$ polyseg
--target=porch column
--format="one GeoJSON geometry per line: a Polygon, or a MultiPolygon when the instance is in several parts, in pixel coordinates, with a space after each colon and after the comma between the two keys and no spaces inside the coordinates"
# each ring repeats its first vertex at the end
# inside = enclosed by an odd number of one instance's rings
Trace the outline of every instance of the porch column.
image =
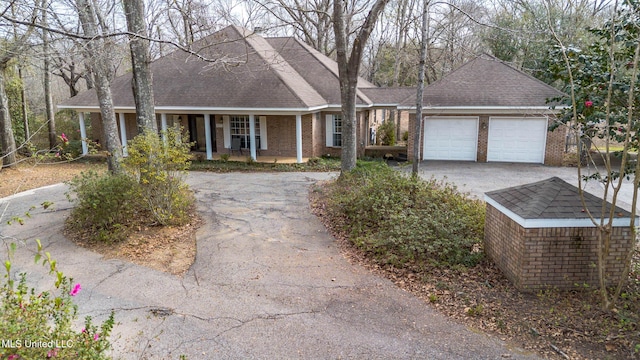
{"type": "Polygon", "coordinates": [[[161,113],[161,132],[163,141],[166,142],[167,121],[167,114],[165,113],[161,113]]]}
{"type": "Polygon", "coordinates": [[[207,160],[212,160],[212,144],[211,131],[210,114],[206,113],[207,114],[204,114],[205,129],[206,151],[206,156],[207,160]]]}
{"type": "Polygon", "coordinates": [[[297,163],[302,163],[302,124],[301,115],[297,113],[296,118],[296,151],[297,163]]]}
{"type": "Polygon", "coordinates": [[[82,145],[82,155],[87,155],[88,153],[88,148],[86,130],[84,115],[86,115],[82,112],[78,113],[81,137],[82,145]]]}
{"type": "Polygon", "coordinates": [[[127,141],[127,134],[126,129],[125,114],[123,113],[119,113],[120,134],[122,146],[123,156],[128,156],[127,141]]]}
{"type": "Polygon", "coordinates": [[[250,151],[251,157],[254,161],[255,160],[257,159],[256,154],[256,141],[255,134],[256,136],[255,129],[255,116],[252,114],[250,114],[249,117],[250,143],[250,151]]]}

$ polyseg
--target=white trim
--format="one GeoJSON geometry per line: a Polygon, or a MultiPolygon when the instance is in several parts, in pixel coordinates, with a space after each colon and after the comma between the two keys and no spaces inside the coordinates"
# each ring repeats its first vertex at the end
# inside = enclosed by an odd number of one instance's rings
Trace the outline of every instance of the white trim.
{"type": "Polygon", "coordinates": [[[123,155],[124,157],[128,156],[127,140],[126,123],[125,114],[121,112],[121,113],[118,114],[119,116],[120,132],[122,148],[123,155]]]}
{"type": "Polygon", "coordinates": [[[257,156],[256,147],[256,142],[255,115],[253,114],[249,114],[249,126],[250,148],[250,153],[252,160],[256,160],[257,156]]]}
{"type": "MultiPolygon", "coordinates": [[[[250,112],[257,113],[261,113],[267,115],[272,115],[298,113],[304,113],[315,112],[319,110],[326,109],[330,105],[322,105],[306,108],[244,108],[222,107],[200,107],[178,106],[172,106],[168,107],[156,106],[154,110],[158,113],[164,112],[168,113],[179,112],[182,114],[201,114],[207,112],[212,114],[217,113],[223,113],[233,115],[245,115],[250,112]]],[[[96,112],[100,111],[100,107],[94,106],[57,105],[59,109],[93,110],[96,112]]],[[[124,107],[116,106],[118,107],[114,107],[115,111],[135,112],[135,107],[124,106],[124,107]]],[[[341,108],[339,104],[337,108],[341,108]]]]}
{"type": "Polygon", "coordinates": [[[230,123],[230,119],[229,115],[224,115],[222,116],[223,122],[224,148],[228,150],[231,146],[231,140],[230,123]]]}
{"type": "Polygon", "coordinates": [[[211,128],[211,124],[210,120],[211,118],[210,114],[206,113],[204,115],[205,141],[206,149],[206,156],[207,160],[211,160],[213,159],[212,154],[212,145],[211,128]]]}
{"type": "MultiPolygon", "coordinates": [[[[536,228],[576,227],[587,227],[592,228],[597,226],[589,218],[577,219],[525,219],[503,206],[485,194],[484,198],[485,202],[504,214],[525,229],[536,228]]],[[[613,219],[612,226],[615,227],[629,227],[631,218],[626,217],[624,218],[617,218],[613,219]]]]}
{"type": "MultiPolygon", "coordinates": [[[[564,106],[556,106],[554,110],[547,106],[466,106],[455,106],[429,107],[425,106],[423,109],[423,114],[494,114],[515,114],[531,112],[549,114],[557,113],[562,110],[568,107],[564,106]]],[[[405,110],[411,113],[415,113],[417,107],[413,106],[398,106],[397,110],[405,110]]]]}
{"type": "Polygon", "coordinates": [[[259,130],[259,134],[261,139],[260,150],[267,150],[268,148],[267,135],[267,117],[265,116],[259,116],[259,124],[260,122],[259,130]]]}
{"type": "Polygon", "coordinates": [[[302,116],[299,114],[297,114],[295,119],[296,123],[296,159],[297,163],[302,163],[302,116]]]}
{"type": "Polygon", "coordinates": [[[85,115],[82,111],[78,113],[81,137],[82,145],[82,155],[87,155],[88,153],[88,147],[86,129],[85,121],[84,116],[85,115]]]}

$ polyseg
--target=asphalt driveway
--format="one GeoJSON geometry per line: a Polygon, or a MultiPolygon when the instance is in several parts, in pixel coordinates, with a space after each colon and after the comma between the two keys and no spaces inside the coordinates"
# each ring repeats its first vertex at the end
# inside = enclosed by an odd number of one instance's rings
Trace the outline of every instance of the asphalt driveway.
{"type": "MultiPolygon", "coordinates": [[[[0,234],[11,239],[40,239],[65,273],[82,284],[83,290],[76,298],[80,307],[80,318],[89,315],[103,320],[112,309],[116,312],[117,325],[112,336],[116,358],[131,359],[178,359],[181,354],[191,359],[331,359],[342,358],[361,359],[456,359],[537,358],[499,340],[465,327],[440,315],[426,303],[343,258],[333,239],[318,220],[308,211],[307,193],[309,184],[332,175],[312,173],[234,174],[192,173],[187,180],[196,192],[199,210],[207,223],[199,230],[196,262],[187,274],[181,278],[115,259],[107,259],[70,243],[61,233],[62,224],[70,205],[64,197],[65,186],[61,185],[45,188],[0,201],[0,214],[4,213],[0,234]],[[55,202],[54,210],[35,210],[24,226],[6,226],[6,219],[15,214],[20,214],[45,200],[55,202]]],[[[25,271],[42,287],[51,287],[42,267],[33,265],[31,243],[19,248],[14,262],[19,271],[25,271]]],[[[3,246],[0,255],[7,255],[3,246]]]]}

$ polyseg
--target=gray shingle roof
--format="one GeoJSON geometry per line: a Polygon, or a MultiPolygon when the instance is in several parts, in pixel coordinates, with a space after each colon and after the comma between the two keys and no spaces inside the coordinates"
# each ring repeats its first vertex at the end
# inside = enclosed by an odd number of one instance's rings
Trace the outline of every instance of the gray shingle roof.
{"type": "Polygon", "coordinates": [[[405,99],[413,97],[414,106],[415,105],[417,93],[416,95],[417,87],[364,87],[359,89],[376,105],[398,105],[405,99]]]}
{"type": "MultiPolygon", "coordinates": [[[[305,109],[341,103],[337,64],[331,59],[293,38],[264,38],[245,29],[234,26],[229,26],[192,44],[193,50],[208,58],[227,60],[218,64],[207,62],[179,50],[156,60],[152,64],[155,105],[159,107],[193,108],[282,109],[305,109]]],[[[115,78],[111,87],[115,108],[134,108],[134,103],[131,85],[131,73],[115,78]]],[[[60,107],[98,107],[96,92],[91,89],[61,103],[60,107]]],[[[371,100],[359,90],[357,103],[371,105],[371,100]]],[[[369,81],[359,78],[359,86],[374,87],[369,81]]]]}
{"type": "MultiPolygon", "coordinates": [[[[529,107],[548,106],[547,99],[562,96],[562,92],[531,76],[520,71],[489,55],[481,55],[438,80],[425,88],[423,100],[423,107],[529,107]]],[[[402,100],[402,106],[415,107],[415,96],[402,100]]]]}
{"type": "MultiPolygon", "coordinates": [[[[588,215],[580,199],[578,188],[557,177],[553,177],[542,181],[504,189],[488,192],[485,195],[524,219],[587,219],[588,215]]],[[[585,200],[587,207],[592,214],[598,217],[601,211],[602,199],[585,192],[585,200]]],[[[616,206],[615,212],[618,217],[630,218],[631,213],[616,206]]],[[[608,210],[612,204],[607,203],[608,210]]]]}
{"type": "MultiPolygon", "coordinates": [[[[288,63],[293,68],[325,98],[329,104],[341,104],[339,80],[339,72],[337,63],[332,59],[319,52],[301,41],[291,37],[275,37],[265,39],[288,63]]],[[[357,104],[371,104],[371,100],[364,94],[358,90],[357,104]]],[[[358,78],[358,87],[375,87],[375,85],[360,77],[358,78]]]]}
{"type": "MultiPolygon", "coordinates": [[[[323,105],[328,102],[303,77],[284,61],[265,39],[257,35],[248,34],[245,30],[234,26],[230,26],[193,44],[194,49],[210,59],[223,58],[229,60],[224,65],[205,62],[182,51],[176,51],[157,60],[152,63],[154,94],[156,106],[206,108],[214,107],[235,108],[306,108],[323,105]]],[[[131,74],[126,74],[115,79],[111,85],[115,107],[134,107],[131,85],[131,74]]],[[[61,103],[63,107],[84,106],[98,106],[95,91],[87,91],[61,103]]]]}

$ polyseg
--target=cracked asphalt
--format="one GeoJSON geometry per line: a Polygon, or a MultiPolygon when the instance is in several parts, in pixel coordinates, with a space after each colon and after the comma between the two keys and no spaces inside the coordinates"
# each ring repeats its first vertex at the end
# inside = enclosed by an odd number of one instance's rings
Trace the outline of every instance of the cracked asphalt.
{"type": "MultiPolygon", "coordinates": [[[[72,244],[61,234],[64,218],[72,205],[65,198],[66,187],[62,184],[36,190],[0,200],[0,233],[5,239],[28,240],[18,249],[14,263],[19,272],[26,271],[39,288],[51,288],[53,281],[46,276],[44,267],[33,265],[33,239],[39,238],[67,276],[82,284],[83,290],[76,296],[80,320],[88,315],[102,321],[113,309],[117,323],[112,336],[115,359],[178,359],[183,354],[189,359],[492,359],[500,358],[527,359],[537,358],[497,339],[459,324],[439,314],[423,301],[344,259],[331,236],[309,210],[307,195],[309,184],[333,176],[325,173],[237,173],[229,174],[191,173],[187,181],[195,191],[199,210],[206,223],[198,232],[196,262],[184,277],[178,277],[115,259],[108,259],[72,244]],[[6,219],[21,214],[46,200],[55,202],[53,210],[34,209],[24,225],[6,226],[6,219]]],[[[6,257],[6,247],[1,247],[0,256],[6,257]]]]}

